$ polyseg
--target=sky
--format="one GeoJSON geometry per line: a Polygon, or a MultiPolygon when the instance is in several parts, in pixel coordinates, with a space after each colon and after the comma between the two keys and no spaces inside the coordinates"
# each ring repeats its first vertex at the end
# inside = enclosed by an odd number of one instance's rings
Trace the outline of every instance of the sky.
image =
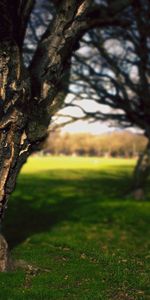
{"type": "MultiPolygon", "coordinates": [[[[105,122],[103,121],[92,122],[80,120],[75,122],[74,122],[65,126],[61,128],[61,132],[64,133],[68,132],[71,133],[85,133],[100,134],[113,131],[114,130],[118,128],[112,125],[110,121],[105,122]]],[[[61,115],[56,122],[61,123],[65,122],[70,119],[64,116],[66,115],[69,116],[74,116],[79,118],[83,116],[83,115],[82,111],[78,108],[74,107],[68,107],[64,109],[60,111],[59,110],[59,115],[61,115]]],[[[103,105],[98,104],[94,101],[90,100],[82,100],[82,108],[83,106],[86,111],[92,112],[97,111],[110,112],[110,108],[107,107],[103,105]]],[[[70,93],[67,97],[66,102],[69,103],[72,99],[73,96],[70,93]]]]}
{"type": "MultiPolygon", "coordinates": [[[[94,135],[97,135],[111,132],[117,130],[123,130],[123,128],[116,125],[113,122],[109,120],[104,122],[104,121],[91,122],[83,120],[82,121],[81,119],[77,121],[60,128],[61,132],[64,133],[90,133],[94,135]]],[[[58,112],[61,116],[57,119],[56,118],[56,123],[63,123],[70,119],[69,118],[64,116],[75,116],[79,118],[83,116],[83,115],[82,111],[78,108],[74,107],[68,107],[58,112]]],[[[112,109],[107,106],[98,104],[94,101],[90,100],[87,100],[83,101],[82,99],[83,106],[85,110],[93,112],[99,110],[105,113],[112,112],[112,109]]],[[[135,133],[142,133],[142,131],[135,127],[131,127],[133,128],[128,128],[126,129],[135,133]]],[[[66,103],[72,100],[72,96],[68,94],[66,103]]]]}
{"type": "Polygon", "coordinates": [[[96,135],[104,133],[110,132],[116,129],[116,127],[112,127],[108,126],[109,125],[102,122],[99,122],[89,123],[86,121],[85,121],[80,120],[72,124],[70,124],[66,126],[61,129],[61,132],[66,133],[66,132],[73,133],[77,133],[82,132],[87,133],[91,133],[96,135]]]}

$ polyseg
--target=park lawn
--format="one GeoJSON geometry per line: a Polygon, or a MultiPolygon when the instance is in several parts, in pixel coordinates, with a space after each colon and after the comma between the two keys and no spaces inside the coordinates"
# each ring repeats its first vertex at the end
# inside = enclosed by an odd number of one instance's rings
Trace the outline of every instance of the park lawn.
{"type": "Polygon", "coordinates": [[[38,299],[43,300],[95,300],[119,300],[150,299],[149,269],[150,253],[149,230],[150,210],[150,192],[147,185],[146,201],[137,202],[132,199],[123,197],[131,183],[131,174],[135,160],[67,157],[32,157],[24,167],[18,181],[18,185],[9,202],[9,208],[6,214],[4,229],[11,248],[12,258],[23,260],[34,266],[39,268],[37,272],[30,270],[24,271],[20,269],[13,272],[0,274],[0,300],[10,300],[38,299]]]}

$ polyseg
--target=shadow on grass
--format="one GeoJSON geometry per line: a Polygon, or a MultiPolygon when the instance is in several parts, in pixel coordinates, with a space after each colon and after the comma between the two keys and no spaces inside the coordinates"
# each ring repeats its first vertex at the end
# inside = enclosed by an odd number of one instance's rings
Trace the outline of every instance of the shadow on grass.
{"type": "MultiPolygon", "coordinates": [[[[11,248],[22,242],[33,234],[51,230],[52,227],[64,221],[87,223],[101,223],[106,225],[104,226],[113,226],[113,224],[118,224],[118,226],[127,226],[137,222],[137,228],[139,223],[139,210],[142,206],[138,207],[134,202],[127,206],[128,200],[121,198],[121,196],[129,184],[130,178],[126,171],[117,173],[117,172],[112,173],[83,170],[56,170],[46,172],[35,175],[29,174],[21,174],[19,178],[17,187],[9,202],[9,208],[6,215],[4,226],[4,232],[11,248]],[[128,216],[128,222],[125,221],[128,216]]],[[[142,221],[149,223],[145,218],[144,212],[142,221]]],[[[140,231],[142,229],[140,223],[140,231]]]]}

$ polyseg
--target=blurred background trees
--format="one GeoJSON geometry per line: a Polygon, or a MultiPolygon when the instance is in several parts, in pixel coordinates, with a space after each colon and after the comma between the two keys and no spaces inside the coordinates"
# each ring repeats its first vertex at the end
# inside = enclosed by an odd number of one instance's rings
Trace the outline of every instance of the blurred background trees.
{"type": "MultiPolygon", "coordinates": [[[[75,107],[80,109],[80,117],[85,120],[96,121],[100,120],[110,122],[114,126],[120,126],[126,128],[131,127],[135,127],[142,130],[148,141],[143,152],[138,159],[134,174],[133,189],[141,189],[149,174],[150,170],[150,34],[150,3],[146,0],[138,0],[132,2],[131,6],[127,7],[124,13],[123,18],[124,22],[129,22],[127,28],[109,26],[106,28],[99,28],[91,30],[83,37],[81,43],[82,47],[74,55],[72,61],[72,74],[71,79],[70,92],[74,95],[70,101],[64,103],[64,112],[68,111],[68,107],[75,107]],[[89,103],[93,101],[93,106],[89,103]]],[[[73,114],[70,118],[74,121],[78,120],[78,116],[73,114]]],[[[69,115],[66,113],[68,118],[69,123],[69,115]]]]}
{"type": "MultiPolygon", "coordinates": [[[[125,127],[134,127],[140,129],[150,141],[150,127],[149,123],[150,117],[150,81],[149,77],[150,69],[150,40],[149,36],[150,28],[150,5],[148,0],[114,1],[113,3],[108,0],[94,2],[93,10],[89,14],[90,18],[92,13],[94,17],[91,25],[86,33],[82,34],[81,38],[76,45],[76,50],[73,54],[68,65],[68,72],[59,85],[56,100],[51,107],[50,112],[55,122],[55,114],[60,108],[64,108],[59,114],[67,117],[65,124],[80,119],[92,121],[103,121],[108,122],[114,126],[125,127]],[[78,114],[74,113],[78,108],[78,114]],[[72,97],[67,97],[68,93],[72,97]],[[101,13],[99,8],[101,5],[101,13]],[[107,17],[104,19],[105,13],[107,17]],[[57,104],[59,101],[59,108],[57,104]]],[[[24,45],[24,55],[27,65],[31,59],[41,35],[47,26],[48,22],[52,20],[56,10],[58,1],[45,1],[45,3],[37,1],[36,6],[30,19],[24,45]],[[39,11],[42,12],[39,18],[39,11]]],[[[148,141],[145,149],[138,159],[134,174],[134,180],[133,189],[141,189],[148,176],[150,168],[150,144],[148,141]]]]}
{"type": "Polygon", "coordinates": [[[68,155],[91,156],[99,156],[122,157],[129,158],[134,157],[134,158],[138,156],[143,152],[145,147],[147,143],[147,139],[143,135],[134,133],[127,131],[118,131],[106,134],[97,135],[93,135],[88,133],[78,133],[74,134],[66,133],[62,133],[58,131],[53,131],[55,132],[51,132],[43,147],[44,154],[61,155],[68,155]]]}

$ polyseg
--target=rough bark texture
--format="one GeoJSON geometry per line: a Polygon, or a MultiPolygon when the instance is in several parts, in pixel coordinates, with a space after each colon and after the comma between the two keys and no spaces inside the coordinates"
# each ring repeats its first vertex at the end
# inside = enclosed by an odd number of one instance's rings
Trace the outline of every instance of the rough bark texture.
{"type": "Polygon", "coordinates": [[[0,44],[0,71],[1,69],[0,78],[0,97],[1,95],[0,104],[0,112],[1,116],[0,127],[0,218],[2,218],[3,214],[7,204],[7,200],[9,195],[14,189],[17,175],[29,152],[28,151],[29,144],[26,138],[25,128],[27,120],[26,112],[24,109],[25,100],[27,103],[29,96],[28,89],[28,83],[26,79],[27,78],[23,78],[23,70],[21,70],[21,63],[20,59],[19,48],[14,44],[10,42],[4,42],[0,44]]]}
{"type": "Polygon", "coordinates": [[[5,272],[9,270],[10,268],[10,264],[8,250],[8,245],[6,241],[2,235],[0,235],[0,272],[5,272]]]}
{"type": "Polygon", "coordinates": [[[146,181],[150,173],[150,141],[149,141],[145,150],[141,155],[138,160],[137,164],[134,171],[133,186],[133,195],[135,199],[139,200],[144,198],[144,189],[146,181]]]}

